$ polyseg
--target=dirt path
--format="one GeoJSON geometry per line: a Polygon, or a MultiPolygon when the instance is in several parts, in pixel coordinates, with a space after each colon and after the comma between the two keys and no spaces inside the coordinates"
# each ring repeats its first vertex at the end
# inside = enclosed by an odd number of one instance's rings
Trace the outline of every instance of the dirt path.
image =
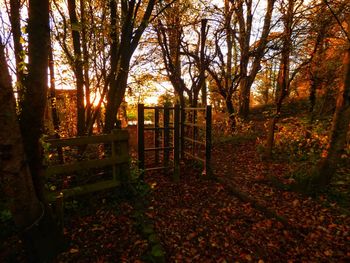
{"type": "Polygon", "coordinates": [[[164,246],[168,262],[231,262],[235,261],[272,262],[301,262],[345,262],[350,259],[349,218],[321,205],[316,201],[298,194],[277,189],[267,180],[268,176],[275,176],[281,179],[284,173],[289,169],[286,165],[262,162],[256,152],[254,140],[240,145],[227,143],[215,146],[213,152],[214,173],[263,207],[275,213],[286,220],[286,225],[258,209],[250,202],[243,202],[229,191],[228,185],[198,178],[199,171],[187,166],[180,182],[176,183],[159,174],[148,177],[149,183],[154,186],[150,208],[148,214],[155,222],[156,229],[164,246]]]}
{"type": "MultiPolygon", "coordinates": [[[[274,176],[288,183],[282,176],[291,169],[285,164],[262,162],[257,153],[254,139],[240,144],[231,143],[215,144],[213,151],[213,168],[220,181],[206,180],[200,176],[201,170],[191,163],[182,166],[181,180],[176,183],[171,180],[169,175],[165,175],[161,172],[146,173],[146,180],[152,189],[144,213],[153,223],[155,232],[165,252],[165,262],[323,262],[350,262],[350,222],[348,217],[334,211],[336,206],[326,208],[317,201],[292,192],[283,191],[273,186],[267,178],[274,176]],[[247,200],[232,192],[232,186],[249,199],[247,200]],[[265,211],[274,213],[273,217],[265,211]],[[279,215],[286,223],[278,219],[279,215]]],[[[108,200],[95,214],[84,217],[80,215],[67,225],[66,234],[71,240],[69,249],[58,258],[57,262],[148,262],[144,255],[150,248],[150,242],[140,234],[133,216],[135,208],[126,203],[105,206],[112,201],[108,200]]]]}

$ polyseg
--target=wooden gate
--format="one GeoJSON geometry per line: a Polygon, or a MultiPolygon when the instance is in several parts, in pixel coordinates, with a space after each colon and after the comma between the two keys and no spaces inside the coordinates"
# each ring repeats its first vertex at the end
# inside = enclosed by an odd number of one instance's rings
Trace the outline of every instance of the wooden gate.
{"type": "Polygon", "coordinates": [[[211,170],[210,166],[211,158],[211,106],[207,106],[203,108],[188,108],[180,109],[179,104],[173,107],[165,106],[155,106],[151,107],[140,104],[138,106],[138,152],[139,168],[142,174],[147,171],[158,170],[162,170],[166,171],[172,169],[174,179],[178,181],[180,173],[180,159],[193,159],[200,162],[204,168],[202,175],[211,175],[211,170]],[[145,133],[153,131],[153,141],[147,143],[152,145],[145,147],[145,133]],[[150,125],[145,125],[145,111],[151,111],[153,123],[150,125]],[[146,163],[145,154],[153,151],[153,155],[147,155],[148,159],[154,160],[151,168],[146,163]]]}
{"type": "Polygon", "coordinates": [[[202,174],[208,176],[212,176],[211,167],[211,147],[212,149],[211,134],[212,118],[211,105],[205,107],[191,108],[185,108],[182,110],[181,117],[182,121],[181,126],[181,159],[187,158],[196,160],[202,164],[204,168],[202,174]]]}
{"type": "Polygon", "coordinates": [[[138,108],[138,154],[139,168],[142,174],[146,171],[159,170],[163,170],[166,172],[172,169],[173,171],[173,176],[175,180],[179,180],[179,148],[180,146],[179,139],[180,109],[179,104],[173,107],[165,106],[161,107],[159,106],[149,107],[139,103],[138,108]],[[145,111],[152,111],[153,115],[153,126],[145,125],[145,111]],[[149,146],[149,141],[147,147],[145,147],[145,133],[153,131],[153,145],[149,146]],[[152,167],[146,166],[145,153],[153,152],[153,163],[152,167]],[[170,161],[170,157],[172,157],[172,164],[170,161]],[[160,162],[160,157],[162,157],[162,162],[160,162]]]}

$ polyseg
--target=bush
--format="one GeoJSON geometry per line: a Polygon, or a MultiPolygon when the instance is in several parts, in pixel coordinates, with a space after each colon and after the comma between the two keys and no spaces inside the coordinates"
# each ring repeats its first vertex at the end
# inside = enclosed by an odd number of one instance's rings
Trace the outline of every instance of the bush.
{"type": "Polygon", "coordinates": [[[319,121],[315,121],[313,124],[309,124],[308,120],[296,118],[288,118],[281,121],[277,126],[277,131],[275,135],[275,143],[274,150],[275,156],[287,157],[290,161],[307,161],[314,163],[321,157],[326,155],[327,146],[329,139],[328,137],[330,124],[329,120],[323,122],[319,121]]]}

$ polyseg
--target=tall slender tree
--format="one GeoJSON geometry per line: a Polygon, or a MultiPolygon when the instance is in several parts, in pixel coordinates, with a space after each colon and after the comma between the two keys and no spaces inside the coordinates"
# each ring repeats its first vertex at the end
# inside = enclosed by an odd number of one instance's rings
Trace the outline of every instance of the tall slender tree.
{"type": "Polygon", "coordinates": [[[240,50],[240,70],[239,99],[239,115],[245,119],[249,116],[249,111],[251,87],[260,68],[260,64],[261,60],[264,55],[266,46],[268,42],[268,38],[271,26],[272,14],[276,0],[268,0],[264,18],[263,26],[259,40],[255,42],[257,44],[252,51],[250,44],[251,43],[253,20],[254,13],[253,2],[252,0],[242,1],[244,0],[235,1],[235,15],[236,13],[239,29],[238,39],[240,50]]]}
{"type": "Polygon", "coordinates": [[[272,149],[274,141],[274,135],[276,124],[281,114],[282,105],[284,100],[288,94],[289,87],[290,83],[290,57],[292,49],[292,41],[293,25],[295,10],[294,10],[296,2],[295,0],[290,0],[286,1],[282,1],[281,4],[282,18],[284,29],[282,37],[282,45],[281,56],[278,75],[277,82],[277,87],[276,89],[279,93],[277,97],[276,106],[276,111],[273,117],[271,118],[268,129],[268,134],[266,144],[266,158],[271,158],[272,154],[272,149]]]}
{"type": "Polygon", "coordinates": [[[111,55],[110,59],[111,63],[111,71],[109,77],[109,87],[107,97],[104,132],[108,133],[112,130],[116,120],[116,116],[118,109],[122,102],[126,91],[131,59],[138,45],[142,35],[149,23],[157,0],[151,0],[144,2],[133,0],[121,0],[120,5],[121,9],[120,18],[121,16],[120,25],[120,39],[117,39],[118,35],[114,32],[119,28],[116,26],[117,10],[117,6],[115,0],[110,0],[110,9],[112,37],[111,55]]]}
{"type": "Polygon", "coordinates": [[[74,59],[73,64],[74,71],[76,79],[76,85],[77,93],[76,97],[77,109],[77,132],[78,136],[82,136],[85,132],[85,111],[84,102],[85,98],[84,93],[84,76],[83,67],[84,63],[82,55],[81,38],[81,33],[82,23],[78,21],[78,18],[76,13],[76,9],[77,9],[75,0],[68,0],[68,9],[69,13],[73,44],[74,53],[73,56],[74,59]]]}
{"type": "Polygon", "coordinates": [[[335,174],[339,162],[343,153],[346,142],[347,134],[349,130],[350,120],[350,15],[348,12],[346,20],[348,30],[342,32],[345,34],[347,43],[347,49],[344,58],[344,64],[345,68],[343,85],[340,86],[340,91],[338,94],[336,109],[333,118],[330,139],[326,157],[321,159],[314,171],[312,176],[307,186],[309,191],[313,191],[316,189],[322,189],[328,186],[335,174]]]}

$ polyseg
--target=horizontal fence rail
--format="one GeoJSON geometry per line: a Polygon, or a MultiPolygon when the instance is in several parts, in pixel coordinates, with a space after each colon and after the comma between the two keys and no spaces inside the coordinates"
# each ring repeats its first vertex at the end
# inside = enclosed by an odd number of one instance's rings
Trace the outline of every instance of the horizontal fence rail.
{"type": "Polygon", "coordinates": [[[78,195],[85,194],[102,190],[116,187],[128,180],[130,174],[129,161],[129,148],[128,143],[129,135],[126,130],[113,130],[111,134],[70,138],[54,139],[50,139],[45,141],[49,146],[49,148],[80,146],[84,146],[92,144],[100,144],[109,145],[110,152],[110,156],[102,159],[97,159],[83,160],[60,164],[51,165],[46,168],[45,175],[48,178],[56,175],[67,174],[97,168],[112,166],[112,179],[104,180],[89,184],[76,186],[71,188],[62,189],[58,191],[48,193],[48,199],[53,202],[58,197],[72,197],[78,195]]]}

